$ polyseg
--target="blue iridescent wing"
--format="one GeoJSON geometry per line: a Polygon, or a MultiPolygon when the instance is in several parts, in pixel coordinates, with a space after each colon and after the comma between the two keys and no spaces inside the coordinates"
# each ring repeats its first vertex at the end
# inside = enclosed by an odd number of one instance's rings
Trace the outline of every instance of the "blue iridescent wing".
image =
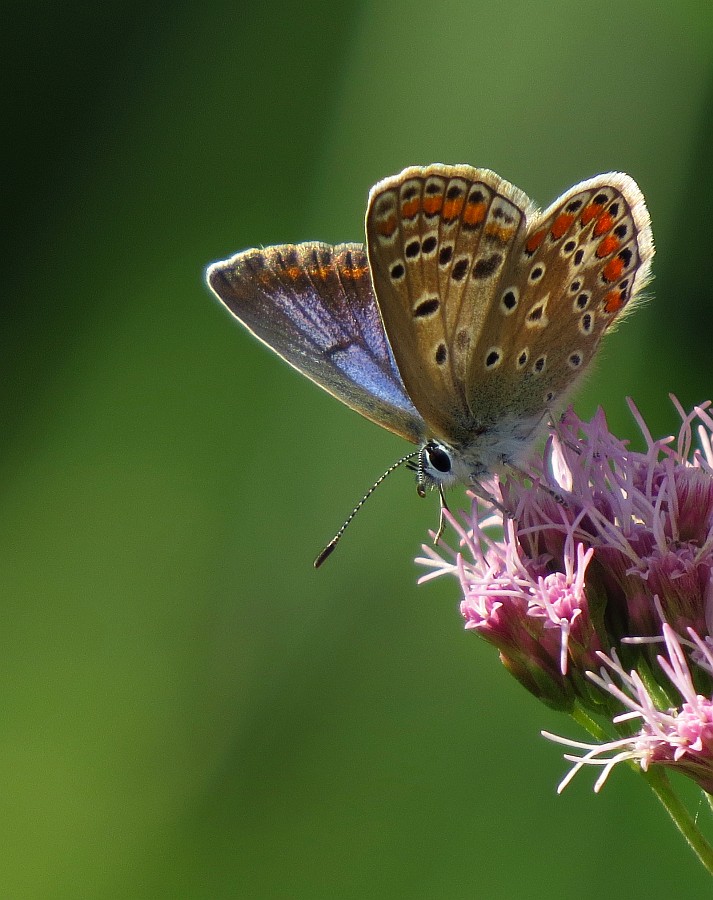
{"type": "Polygon", "coordinates": [[[212,290],[236,318],[259,339],[290,364],[328,392],[370,420],[414,443],[419,443],[425,435],[424,422],[408,397],[386,336],[373,291],[365,248],[358,244],[328,245],[314,242],[248,250],[208,268],[207,281],[212,290]]]}

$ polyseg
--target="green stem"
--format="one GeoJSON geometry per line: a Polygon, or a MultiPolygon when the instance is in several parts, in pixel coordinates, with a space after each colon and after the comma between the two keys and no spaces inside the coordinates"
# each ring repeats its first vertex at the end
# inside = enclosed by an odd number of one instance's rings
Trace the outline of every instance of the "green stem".
{"type": "MultiPolygon", "coordinates": [[[[713,848],[700,831],[688,811],[673,790],[669,780],[662,767],[652,765],[646,773],[632,760],[628,762],[632,768],[643,776],[654,793],[667,811],[680,832],[707,871],[713,875],[713,848]]],[[[602,743],[611,739],[596,721],[581,707],[576,705],[570,714],[589,734],[602,743]]],[[[710,795],[706,794],[709,803],[713,807],[710,795]]]]}
{"type": "Polygon", "coordinates": [[[673,791],[667,776],[661,767],[653,766],[646,772],[641,772],[649,785],[671,817],[681,833],[708,872],[713,875],[713,848],[700,831],[688,811],[673,791]]]}
{"type": "Polygon", "coordinates": [[[613,738],[596,722],[582,706],[576,704],[571,712],[572,718],[579,724],[596,740],[602,742],[608,742],[613,738]]]}

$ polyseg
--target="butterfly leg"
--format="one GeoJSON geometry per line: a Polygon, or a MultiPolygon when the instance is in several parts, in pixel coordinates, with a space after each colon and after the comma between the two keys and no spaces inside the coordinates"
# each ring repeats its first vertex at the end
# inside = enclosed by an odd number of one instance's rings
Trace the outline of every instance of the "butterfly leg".
{"type": "Polygon", "coordinates": [[[581,447],[574,441],[562,433],[561,425],[566,413],[562,413],[558,418],[554,416],[550,415],[548,422],[548,427],[561,443],[579,456],[581,455],[581,447]]]}
{"type": "MultiPolygon", "coordinates": [[[[563,412],[558,419],[550,415],[548,426],[560,442],[563,445],[572,451],[578,456],[582,456],[582,446],[572,439],[563,434],[561,427],[560,427],[567,413],[563,412]]],[[[600,458],[600,453],[596,450],[593,454],[594,459],[600,458]]]]}
{"type": "Polygon", "coordinates": [[[445,496],[443,486],[439,483],[438,488],[440,500],[439,521],[439,525],[433,541],[434,545],[438,544],[446,528],[446,520],[445,513],[446,511],[450,512],[445,496]]]}
{"type": "Polygon", "coordinates": [[[480,500],[498,510],[501,514],[507,518],[512,518],[511,512],[492,494],[483,488],[482,484],[474,478],[472,476],[469,482],[469,487],[472,493],[480,500]]]}
{"type": "MultiPolygon", "coordinates": [[[[567,507],[568,505],[564,496],[559,492],[549,486],[538,479],[536,481],[537,487],[546,493],[559,505],[567,507]]],[[[522,479],[526,479],[535,483],[533,476],[511,463],[507,463],[507,467],[514,473],[518,475],[522,479]]]]}

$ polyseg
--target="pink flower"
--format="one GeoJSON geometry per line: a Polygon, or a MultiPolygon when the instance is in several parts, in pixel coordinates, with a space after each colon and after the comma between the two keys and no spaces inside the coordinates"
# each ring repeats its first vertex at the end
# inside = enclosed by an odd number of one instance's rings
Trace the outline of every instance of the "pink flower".
{"type": "Polygon", "coordinates": [[[647,445],[643,452],[633,451],[610,433],[601,409],[590,422],[581,422],[570,409],[547,442],[544,456],[529,463],[524,477],[494,480],[485,486],[502,509],[490,508],[474,496],[470,513],[448,518],[459,539],[458,548],[423,546],[425,556],[416,561],[432,569],[421,581],[449,573],[459,580],[463,597],[461,611],[467,627],[498,648],[503,663],[528,690],[553,707],[573,711],[576,705],[595,717],[606,713],[618,738],[600,746],[568,742],[587,751],[572,772],[587,764],[605,766],[599,786],[616,760],[637,759],[643,769],[654,763],[673,767],[695,779],[704,789],[713,791],[713,421],[706,403],[687,415],[674,400],[682,421],[678,436],[654,440],[634,405],[629,404],[647,445]],[[656,691],[641,674],[656,672],[656,691]],[[656,656],[656,648],[664,642],[669,656],[656,656]],[[694,426],[702,449],[692,450],[694,426]],[[640,731],[632,735],[632,720],[639,720],[640,731]]]}
{"type": "MultiPolygon", "coordinates": [[[[713,793],[713,700],[698,693],[694,685],[692,668],[684,648],[685,644],[665,622],[662,629],[668,657],[656,657],[661,670],[678,694],[679,705],[661,709],[660,704],[635,670],[626,673],[614,652],[611,656],[599,653],[604,666],[599,673],[588,673],[591,680],[615,699],[628,711],[614,717],[614,724],[639,720],[639,730],[631,736],[600,744],[590,744],[571,740],[543,732],[545,736],[557,742],[588,751],[582,756],[565,755],[575,764],[558,788],[560,792],[582,767],[587,765],[600,766],[603,770],[595,785],[596,792],[601,788],[613,766],[623,760],[636,760],[644,771],[652,765],[662,765],[678,770],[692,778],[708,793],[713,793]]],[[[703,642],[691,628],[688,648],[697,650],[697,662],[694,667],[713,676],[713,653],[709,644],[703,642]]]]}

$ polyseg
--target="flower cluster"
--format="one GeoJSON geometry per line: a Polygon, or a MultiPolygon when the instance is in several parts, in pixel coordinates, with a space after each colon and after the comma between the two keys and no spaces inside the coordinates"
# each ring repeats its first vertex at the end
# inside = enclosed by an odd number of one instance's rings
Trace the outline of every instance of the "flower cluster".
{"type": "Polygon", "coordinates": [[[474,497],[472,511],[460,520],[447,514],[459,538],[459,548],[424,546],[425,556],[417,561],[431,569],[422,581],[444,574],[457,576],[463,593],[461,609],[466,625],[498,648],[503,663],[525,687],[549,705],[571,712],[577,709],[609,719],[615,740],[598,746],[561,740],[586,751],[568,777],[587,763],[604,767],[600,786],[614,762],[635,759],[643,769],[658,763],[681,770],[713,794],[713,420],[705,403],[688,415],[676,404],[682,420],[678,436],[654,440],[632,403],[631,410],[642,432],[646,449],[636,452],[610,433],[602,410],[589,422],[581,422],[570,409],[549,439],[543,457],[528,466],[526,476],[486,484],[497,506],[474,497]],[[698,434],[700,449],[692,450],[694,429],[698,434]]]}

